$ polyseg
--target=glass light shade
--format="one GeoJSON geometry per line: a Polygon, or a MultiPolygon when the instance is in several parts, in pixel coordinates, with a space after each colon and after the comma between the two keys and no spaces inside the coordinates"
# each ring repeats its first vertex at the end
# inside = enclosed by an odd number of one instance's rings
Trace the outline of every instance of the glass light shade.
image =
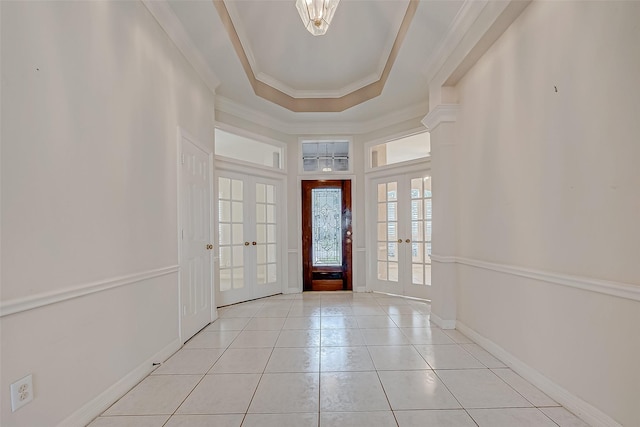
{"type": "Polygon", "coordinates": [[[330,24],[339,2],[339,0],[296,0],[296,7],[304,25],[309,32],[315,36],[325,34],[330,24]]]}

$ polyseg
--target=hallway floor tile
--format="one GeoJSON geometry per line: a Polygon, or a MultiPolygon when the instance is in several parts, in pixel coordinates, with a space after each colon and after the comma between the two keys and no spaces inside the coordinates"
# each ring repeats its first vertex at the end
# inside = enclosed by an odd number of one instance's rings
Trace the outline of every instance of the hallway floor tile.
{"type": "Polygon", "coordinates": [[[209,426],[232,427],[344,427],[482,426],[585,427],[585,423],[514,372],[459,331],[441,329],[430,322],[429,303],[382,294],[339,292],[320,292],[276,296],[220,308],[219,318],[190,340],[183,347],[88,426],[93,427],[190,427],[209,426]]]}

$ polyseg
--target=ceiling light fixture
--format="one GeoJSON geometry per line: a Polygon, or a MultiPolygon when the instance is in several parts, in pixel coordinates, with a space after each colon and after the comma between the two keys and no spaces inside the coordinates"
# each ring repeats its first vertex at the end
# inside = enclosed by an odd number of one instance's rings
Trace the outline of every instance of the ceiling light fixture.
{"type": "Polygon", "coordinates": [[[316,36],[325,34],[330,24],[336,9],[340,0],[296,0],[296,7],[299,13],[305,27],[312,35],[316,36]]]}

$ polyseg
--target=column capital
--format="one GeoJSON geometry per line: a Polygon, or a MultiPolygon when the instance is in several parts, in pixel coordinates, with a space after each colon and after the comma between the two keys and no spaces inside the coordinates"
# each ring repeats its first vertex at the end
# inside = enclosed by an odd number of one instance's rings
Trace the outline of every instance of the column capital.
{"type": "Polygon", "coordinates": [[[435,130],[441,123],[449,122],[448,123],[456,121],[459,108],[459,104],[440,104],[434,108],[422,119],[421,123],[426,127],[428,132],[435,130]]]}

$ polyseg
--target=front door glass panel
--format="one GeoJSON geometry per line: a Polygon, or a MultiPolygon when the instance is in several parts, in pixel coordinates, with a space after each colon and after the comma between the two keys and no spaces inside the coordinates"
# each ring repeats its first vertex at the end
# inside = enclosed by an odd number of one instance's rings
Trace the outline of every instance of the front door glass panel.
{"type": "Polygon", "coordinates": [[[342,212],[342,196],[340,188],[316,188],[312,190],[312,228],[313,232],[312,241],[313,266],[337,266],[342,265],[342,228],[341,224],[342,212]]]}

